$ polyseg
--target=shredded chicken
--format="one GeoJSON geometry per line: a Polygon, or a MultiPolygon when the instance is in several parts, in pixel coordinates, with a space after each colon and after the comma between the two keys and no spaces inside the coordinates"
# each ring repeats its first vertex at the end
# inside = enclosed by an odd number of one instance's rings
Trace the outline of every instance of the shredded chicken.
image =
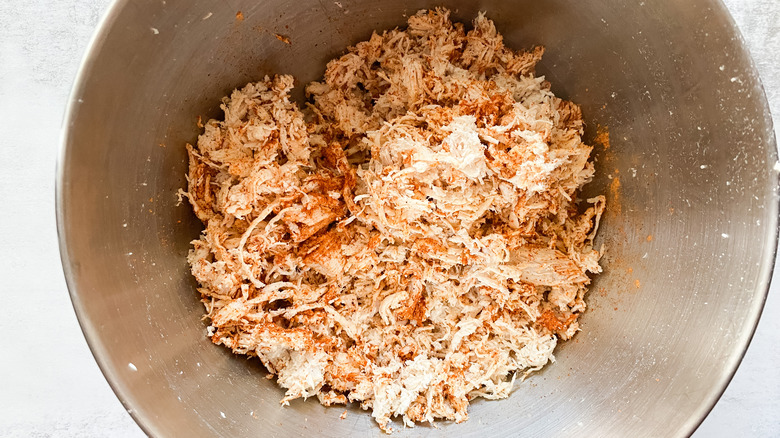
{"type": "Polygon", "coordinates": [[[600,251],[592,244],[606,200],[601,196],[578,203],[577,192],[595,173],[589,157],[592,148],[582,142],[583,123],[579,106],[554,96],[547,81],[533,74],[544,50],[516,51],[505,47],[492,21],[480,13],[469,32],[461,23],[451,23],[447,9],[423,10],[408,19],[408,28],[376,33],[328,64],[323,80],[305,87],[309,105],[303,111],[288,98],[294,79],[285,74],[247,85],[223,100],[224,120],[209,120],[195,147],[187,145],[190,163],[186,196],[205,228],[188,257],[209,317],[211,340],[241,354],[257,356],[287,392],[282,402],[315,396],[325,405],[359,402],[388,433],[392,417],[400,416],[406,426],[438,419],[466,421],[469,401],[477,397],[496,399],[508,397],[515,381],[551,362],[556,344],[575,335],[591,273],[600,273],[600,251]]]}

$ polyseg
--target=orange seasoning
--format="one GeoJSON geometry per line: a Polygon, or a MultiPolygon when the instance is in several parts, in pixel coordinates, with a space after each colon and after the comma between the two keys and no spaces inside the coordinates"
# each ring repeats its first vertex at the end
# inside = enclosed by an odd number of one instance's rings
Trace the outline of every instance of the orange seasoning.
{"type": "Polygon", "coordinates": [[[537,322],[546,328],[551,331],[557,331],[565,328],[565,326],[555,315],[553,311],[548,310],[543,313],[540,316],[537,320],[537,322]]]}

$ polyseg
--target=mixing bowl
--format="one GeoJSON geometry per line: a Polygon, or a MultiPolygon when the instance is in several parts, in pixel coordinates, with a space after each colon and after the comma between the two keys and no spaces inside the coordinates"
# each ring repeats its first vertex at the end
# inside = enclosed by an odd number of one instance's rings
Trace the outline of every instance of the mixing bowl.
{"type": "Polygon", "coordinates": [[[598,239],[607,246],[603,273],[594,280],[580,334],[556,350],[557,362],[519,384],[508,400],[473,402],[467,423],[397,428],[397,436],[683,436],[691,433],[711,409],[733,375],[756,326],[771,278],[778,221],[778,192],[775,141],[764,93],[743,42],[722,3],[709,0],[673,0],[654,2],[535,0],[428,1],[418,0],[166,0],[119,0],[109,11],[87,54],[70,102],[57,178],[58,222],[63,263],[75,310],[97,362],[119,398],[145,432],[153,436],[381,436],[369,414],[351,406],[342,421],[342,407],[326,408],[311,399],[280,408],[282,393],[256,359],[235,356],[206,339],[202,307],[184,257],[202,227],[186,204],[178,205],[175,191],[185,185],[186,157],[184,143],[197,140],[196,119],[220,116],[219,99],[234,88],[272,73],[292,73],[301,85],[322,76],[326,62],[351,44],[369,37],[372,30],[396,27],[418,9],[440,5],[451,8],[455,19],[468,22],[481,10],[489,14],[511,48],[547,47],[538,71],[551,81],[556,94],[581,104],[587,124],[587,140],[594,142],[597,176],[585,189],[585,196],[606,192],[609,206],[598,239]]]}

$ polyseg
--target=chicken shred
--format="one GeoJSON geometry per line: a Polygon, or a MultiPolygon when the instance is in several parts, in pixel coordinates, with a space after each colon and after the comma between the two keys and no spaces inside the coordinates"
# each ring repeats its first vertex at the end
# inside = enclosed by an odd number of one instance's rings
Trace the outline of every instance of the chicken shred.
{"type": "Polygon", "coordinates": [[[544,50],[515,51],[506,47],[493,22],[480,13],[468,32],[463,24],[451,22],[447,9],[423,10],[408,19],[408,28],[376,33],[327,65],[323,80],[306,86],[308,106],[302,109],[289,100],[294,78],[284,74],[249,84],[223,99],[224,120],[208,120],[195,148],[188,144],[189,164],[187,197],[205,229],[187,257],[211,322],[210,339],[240,354],[258,357],[287,392],[282,402],[315,396],[325,405],[360,403],[388,433],[392,417],[401,417],[405,426],[442,419],[465,422],[469,400],[507,398],[517,377],[522,378],[553,360],[557,341],[570,339],[579,329],[577,318],[584,310],[590,273],[599,273],[601,250],[592,243],[606,202],[603,195],[578,203],[578,190],[592,178],[591,147],[582,142],[583,122],[579,106],[554,96],[547,81],[533,72],[544,50]]]}

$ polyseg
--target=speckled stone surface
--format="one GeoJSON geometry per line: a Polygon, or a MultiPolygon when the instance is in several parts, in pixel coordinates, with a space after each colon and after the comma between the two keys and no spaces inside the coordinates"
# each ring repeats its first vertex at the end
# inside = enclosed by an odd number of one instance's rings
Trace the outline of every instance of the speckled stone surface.
{"type": "MultiPolygon", "coordinates": [[[[57,246],[54,209],[54,172],[60,128],[67,96],[90,35],[111,1],[107,0],[25,0],[21,2],[0,1],[0,150],[4,156],[0,163],[0,239],[5,257],[0,265],[2,303],[0,377],[0,437],[143,437],[142,433],[113,394],[94,361],[79,328],[69,300],[61,270],[57,246]]],[[[780,437],[780,281],[776,278],[756,335],[731,385],[693,437],[780,437]]],[[[726,0],[759,68],[777,127],[780,121],[780,0],[726,0]]]]}

